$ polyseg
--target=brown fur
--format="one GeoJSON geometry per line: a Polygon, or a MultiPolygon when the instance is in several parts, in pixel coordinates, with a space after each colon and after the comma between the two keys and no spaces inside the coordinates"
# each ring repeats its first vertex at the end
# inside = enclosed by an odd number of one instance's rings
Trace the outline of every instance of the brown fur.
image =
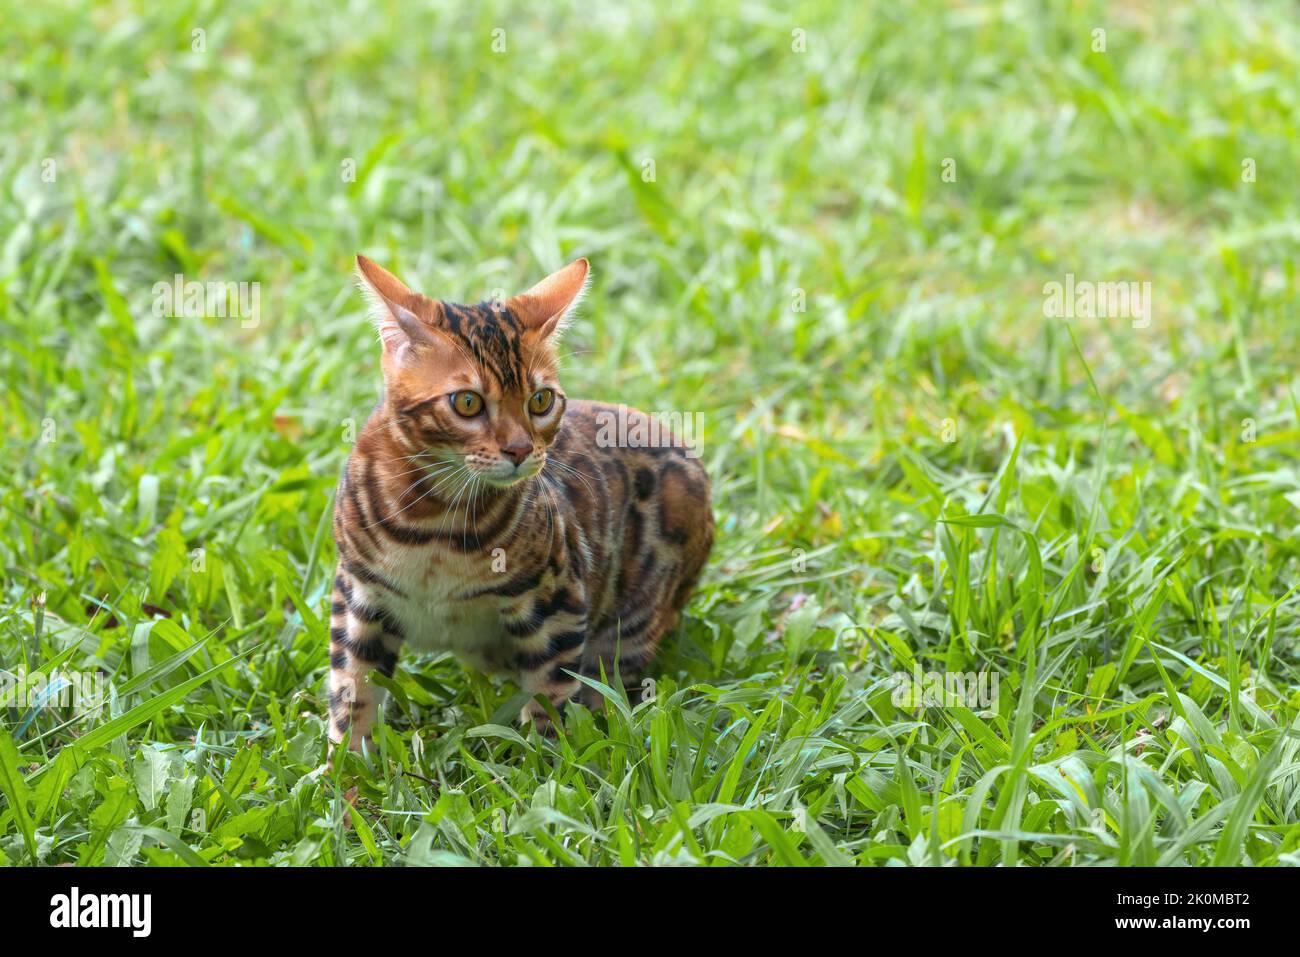
{"type": "MultiPolygon", "coordinates": [[[[569,672],[634,681],[678,619],[711,549],[713,528],[707,473],[670,435],[656,447],[622,448],[609,442],[608,417],[625,416],[633,427],[646,416],[633,410],[567,399],[560,388],[554,340],[585,284],[588,264],[581,259],[511,300],[466,307],[414,294],[390,273],[358,256],[362,285],[371,298],[383,348],[384,398],[365,425],[340,482],[333,524],[339,557],[331,614],[331,737],[338,741],[351,728],[351,746],[360,749],[373,730],[379,698],[369,672],[393,673],[402,645],[451,649],[473,667],[506,673],[559,708],[582,689],[586,704],[600,703],[569,672]],[[469,392],[481,399],[481,412],[467,418],[455,410],[456,395],[469,392]],[[540,404],[554,396],[541,415],[529,402],[540,404]]],[[[546,725],[545,711],[534,700],[520,716],[546,725]]]]}

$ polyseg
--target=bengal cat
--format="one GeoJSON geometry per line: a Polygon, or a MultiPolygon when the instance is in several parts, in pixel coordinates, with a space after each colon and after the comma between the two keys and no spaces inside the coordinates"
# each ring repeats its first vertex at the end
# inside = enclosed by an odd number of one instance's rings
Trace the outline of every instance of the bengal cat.
{"type": "Polygon", "coordinates": [[[513,299],[468,306],[426,298],[365,257],[357,256],[358,274],[382,343],[383,396],[359,435],[337,489],[333,528],[338,554],[330,621],[330,737],[358,750],[369,746],[382,690],[369,679],[372,670],[392,676],[403,644],[419,650],[448,649],[473,668],[512,675],[533,696],[519,717],[552,732],[538,694],[560,709],[575,695],[594,708],[601,700],[571,674],[619,676],[629,687],[653,656],[662,637],[674,628],[710,551],[714,531],[708,476],[698,460],[671,435],[636,447],[611,441],[610,416],[624,415],[632,426],[616,434],[634,437],[649,420],[639,411],[567,399],[559,381],[555,341],[587,282],[588,262],[580,258],[513,299]]]}

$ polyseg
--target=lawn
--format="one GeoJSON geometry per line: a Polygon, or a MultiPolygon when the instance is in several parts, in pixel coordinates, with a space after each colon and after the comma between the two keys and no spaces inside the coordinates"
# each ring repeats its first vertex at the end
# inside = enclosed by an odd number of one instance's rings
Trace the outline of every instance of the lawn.
{"type": "Polygon", "coordinates": [[[850,3],[481,4],[182,3],[0,3],[0,682],[0,864],[145,864],[1300,865],[1300,402],[1300,192],[1300,23],[1292,4],[850,3]],[[590,257],[595,282],[564,347],[567,392],[699,420],[719,535],[701,586],[642,688],[627,689],[603,715],[572,708],[554,741],[517,726],[518,689],[440,656],[405,656],[392,682],[377,754],[324,765],[332,497],[340,468],[379,391],[378,348],[350,271],[360,251],[432,296],[465,302],[521,290],[576,256],[590,257]],[[1052,283],[1075,288],[1135,282],[1126,310],[1053,307],[1052,283]],[[900,696],[899,674],[967,681],[954,695],[900,696]],[[55,677],[105,694],[99,707],[49,696],[55,677]],[[184,294],[186,282],[239,285],[244,301],[184,294]]]}

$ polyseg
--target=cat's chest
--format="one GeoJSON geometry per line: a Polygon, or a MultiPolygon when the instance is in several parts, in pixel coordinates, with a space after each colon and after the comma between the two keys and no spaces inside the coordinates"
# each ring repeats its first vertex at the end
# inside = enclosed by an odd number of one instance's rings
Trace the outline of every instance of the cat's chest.
{"type": "Polygon", "coordinates": [[[391,594],[385,596],[385,606],[401,625],[406,646],[415,651],[451,651],[468,662],[486,670],[496,670],[506,658],[507,634],[502,624],[497,600],[489,596],[467,600],[458,597],[472,590],[476,583],[443,564],[432,564],[417,555],[408,553],[389,565],[389,577],[402,591],[403,597],[391,594]]]}

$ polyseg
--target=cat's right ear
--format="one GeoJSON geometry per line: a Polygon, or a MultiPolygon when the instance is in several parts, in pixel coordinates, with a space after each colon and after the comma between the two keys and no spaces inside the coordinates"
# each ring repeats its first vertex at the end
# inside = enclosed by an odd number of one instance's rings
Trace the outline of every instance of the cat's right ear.
{"type": "Polygon", "coordinates": [[[376,327],[385,351],[395,352],[406,344],[432,344],[435,338],[428,321],[420,317],[420,313],[437,307],[436,303],[413,292],[394,275],[359,253],[356,258],[358,283],[370,306],[370,316],[376,327]]]}

